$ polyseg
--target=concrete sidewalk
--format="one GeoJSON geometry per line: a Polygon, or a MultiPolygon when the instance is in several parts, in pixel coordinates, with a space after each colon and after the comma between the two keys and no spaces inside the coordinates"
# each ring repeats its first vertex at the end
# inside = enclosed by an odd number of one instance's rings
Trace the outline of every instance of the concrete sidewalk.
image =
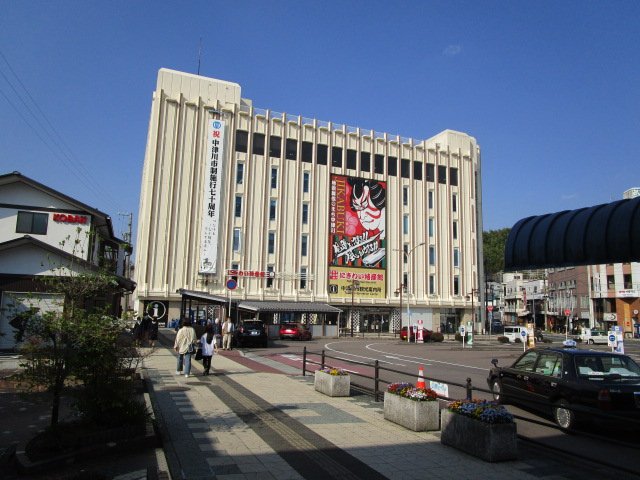
{"type": "Polygon", "coordinates": [[[329,397],[314,391],[312,376],[303,377],[297,372],[279,372],[274,364],[266,365],[245,357],[237,350],[216,355],[213,360],[213,375],[203,377],[200,363],[195,361],[190,378],[175,374],[176,356],[172,349],[160,347],[147,358],[144,365],[156,417],[161,425],[165,454],[172,479],[199,479],[208,478],[231,479],[420,479],[424,478],[459,479],[492,478],[496,479],[573,478],[607,478],[602,471],[584,469],[564,460],[548,459],[533,447],[521,448],[518,461],[491,464],[440,444],[439,433],[413,432],[383,419],[382,403],[365,396],[329,397]]]}

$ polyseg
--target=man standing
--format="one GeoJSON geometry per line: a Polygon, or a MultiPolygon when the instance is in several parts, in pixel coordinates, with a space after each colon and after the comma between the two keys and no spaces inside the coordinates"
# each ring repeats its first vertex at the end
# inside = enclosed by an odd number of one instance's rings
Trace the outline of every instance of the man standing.
{"type": "Polygon", "coordinates": [[[228,316],[222,326],[223,344],[223,350],[231,350],[232,337],[233,329],[233,324],[228,316]]]}

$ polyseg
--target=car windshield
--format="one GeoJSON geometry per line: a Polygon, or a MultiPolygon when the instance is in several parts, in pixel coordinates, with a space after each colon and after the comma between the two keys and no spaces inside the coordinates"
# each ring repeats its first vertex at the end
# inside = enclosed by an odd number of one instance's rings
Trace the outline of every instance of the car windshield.
{"type": "Polygon", "coordinates": [[[627,378],[632,377],[636,378],[640,377],[640,366],[629,357],[622,355],[600,355],[596,356],[584,355],[580,355],[575,357],[575,364],[579,376],[585,378],[603,378],[614,375],[627,378]]]}
{"type": "Polygon", "coordinates": [[[248,329],[262,329],[263,327],[263,323],[258,321],[252,321],[250,322],[246,322],[244,323],[244,327],[248,329]]]}

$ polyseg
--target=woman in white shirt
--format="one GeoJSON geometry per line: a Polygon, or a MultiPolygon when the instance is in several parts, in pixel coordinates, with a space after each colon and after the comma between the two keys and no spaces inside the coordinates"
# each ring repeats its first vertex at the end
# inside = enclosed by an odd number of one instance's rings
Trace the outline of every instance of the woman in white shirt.
{"type": "Polygon", "coordinates": [[[217,351],[217,346],[214,331],[213,325],[209,323],[206,327],[205,332],[202,336],[200,340],[201,347],[202,351],[202,363],[204,370],[203,375],[209,375],[211,366],[212,357],[217,351]]]}

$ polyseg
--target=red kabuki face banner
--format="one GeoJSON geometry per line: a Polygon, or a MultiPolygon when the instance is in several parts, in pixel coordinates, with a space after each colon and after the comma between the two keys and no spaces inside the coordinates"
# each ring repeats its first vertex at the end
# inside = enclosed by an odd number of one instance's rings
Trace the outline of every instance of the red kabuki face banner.
{"type": "Polygon", "coordinates": [[[329,293],[336,297],[385,298],[386,250],[386,182],[332,174],[330,198],[329,277],[329,293]]]}

